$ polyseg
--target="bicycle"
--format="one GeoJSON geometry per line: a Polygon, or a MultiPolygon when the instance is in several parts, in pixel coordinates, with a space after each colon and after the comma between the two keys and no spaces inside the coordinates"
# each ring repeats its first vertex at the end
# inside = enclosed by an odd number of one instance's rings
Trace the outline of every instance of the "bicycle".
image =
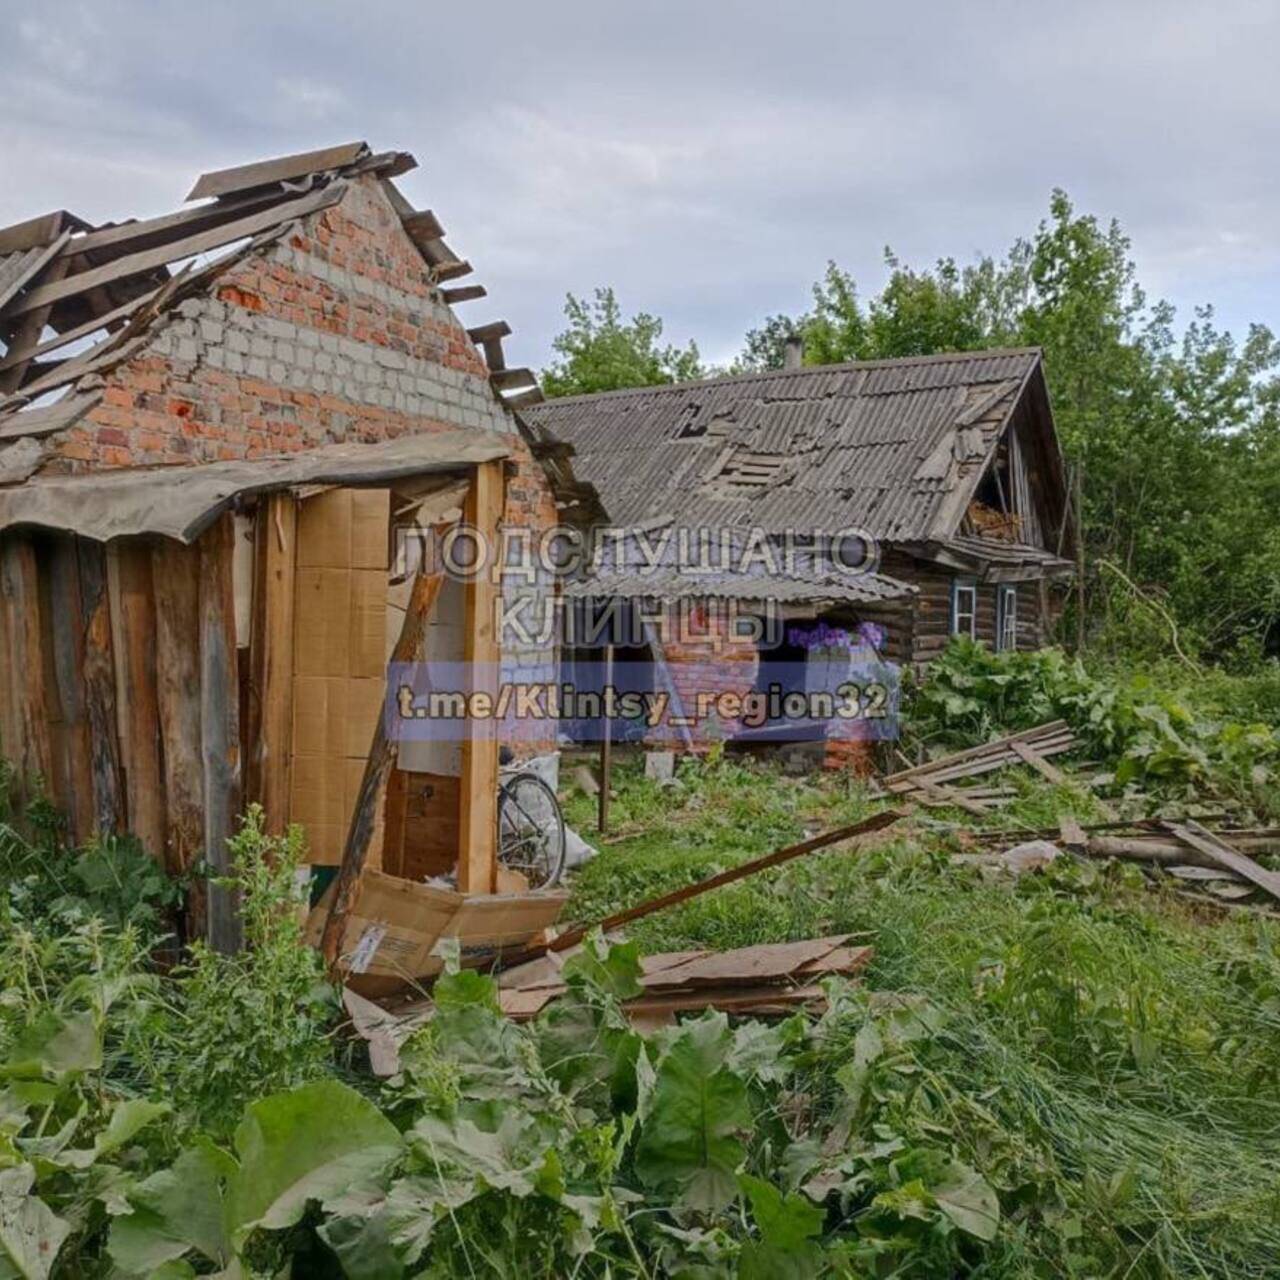
{"type": "MultiPolygon", "coordinates": [[[[531,891],[555,886],[563,874],[566,846],[564,817],[554,790],[537,774],[526,770],[509,771],[500,782],[498,814],[498,858],[502,866],[525,876],[531,891]]],[[[514,761],[514,753],[505,745],[499,752],[500,769],[506,769],[514,761]]]]}

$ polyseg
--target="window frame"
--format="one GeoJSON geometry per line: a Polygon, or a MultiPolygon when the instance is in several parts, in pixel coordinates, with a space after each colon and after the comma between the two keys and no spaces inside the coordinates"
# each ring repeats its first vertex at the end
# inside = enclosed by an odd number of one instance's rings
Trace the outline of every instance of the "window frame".
{"type": "Polygon", "coordinates": [[[957,577],[951,580],[950,636],[967,635],[971,640],[977,640],[978,591],[976,579],[967,577],[957,577]],[[962,592],[968,592],[971,600],[971,606],[966,610],[960,609],[960,597],[962,592]],[[968,616],[968,631],[961,629],[960,620],[962,616],[968,616]]]}
{"type": "Polygon", "coordinates": [[[1018,618],[1017,614],[1018,598],[1017,586],[1002,584],[997,586],[996,613],[996,647],[998,651],[1016,651],[1018,646],[1018,618]],[[1006,631],[1012,632],[1006,637],[1006,631]]]}

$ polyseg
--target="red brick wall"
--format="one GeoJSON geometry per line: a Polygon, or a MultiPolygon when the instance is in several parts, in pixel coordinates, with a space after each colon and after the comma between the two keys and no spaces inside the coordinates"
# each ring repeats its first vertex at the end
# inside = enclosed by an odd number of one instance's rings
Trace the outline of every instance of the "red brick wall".
{"type": "MultiPolygon", "coordinates": [[[[373,176],[359,180],[341,202],[309,218],[300,230],[232,265],[212,283],[209,296],[189,299],[156,323],[154,339],[141,353],[108,372],[102,401],[79,424],[56,438],[46,471],[77,471],[132,466],[173,465],[251,458],[345,440],[375,442],[412,432],[481,428],[514,434],[514,422],[492,396],[483,360],[432,282],[425,264],[373,176]]],[[[517,435],[511,435],[519,473],[509,487],[507,519],[540,527],[555,520],[555,506],[545,475],[517,435]]]]}

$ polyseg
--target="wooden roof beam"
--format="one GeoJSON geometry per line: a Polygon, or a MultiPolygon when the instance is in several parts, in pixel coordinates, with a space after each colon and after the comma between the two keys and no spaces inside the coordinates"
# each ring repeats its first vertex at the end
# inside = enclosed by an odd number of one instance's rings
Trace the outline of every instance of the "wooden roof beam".
{"type": "Polygon", "coordinates": [[[497,321],[487,325],[466,330],[473,343],[483,348],[487,365],[491,372],[505,370],[506,366],[502,343],[503,338],[510,335],[512,331],[508,323],[504,321],[497,321]]]}
{"type": "Polygon", "coordinates": [[[442,297],[446,304],[451,305],[467,301],[482,299],[488,295],[485,287],[480,285],[471,285],[442,289],[442,297]]]}
{"type": "Polygon", "coordinates": [[[187,197],[187,201],[247,191],[273,184],[297,179],[316,173],[343,168],[370,157],[371,153],[367,143],[362,140],[318,150],[294,154],[201,174],[187,197]]]}
{"type": "Polygon", "coordinates": [[[103,265],[80,272],[62,281],[34,288],[10,305],[7,315],[17,316],[132,276],[144,275],[177,260],[197,255],[278,227],[332,205],[340,199],[345,188],[339,183],[240,219],[159,247],[128,255],[103,265]]]}

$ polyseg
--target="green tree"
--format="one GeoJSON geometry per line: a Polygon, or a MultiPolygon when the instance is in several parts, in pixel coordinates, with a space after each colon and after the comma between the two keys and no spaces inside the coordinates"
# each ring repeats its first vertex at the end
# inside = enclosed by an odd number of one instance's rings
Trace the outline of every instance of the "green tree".
{"type": "Polygon", "coordinates": [[[552,397],[592,393],[629,387],[667,384],[705,376],[696,345],[691,342],[684,348],[659,344],[664,328],[661,320],[643,311],[624,322],[613,288],[596,288],[593,302],[568,294],[565,309],[569,327],[554,339],[552,346],[561,358],[542,371],[541,380],[545,395],[552,397]]]}

